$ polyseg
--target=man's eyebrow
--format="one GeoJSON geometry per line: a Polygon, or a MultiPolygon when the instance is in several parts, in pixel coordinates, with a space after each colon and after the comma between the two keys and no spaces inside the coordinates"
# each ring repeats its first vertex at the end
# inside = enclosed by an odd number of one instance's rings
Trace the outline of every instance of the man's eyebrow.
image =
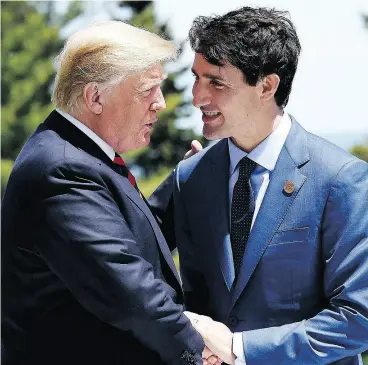
{"type": "MultiPolygon", "coordinates": [[[[226,81],[225,79],[218,75],[216,75],[208,73],[204,73],[202,76],[205,78],[212,80],[214,79],[222,81],[226,81]]],[[[198,75],[193,68],[191,70],[194,75],[198,77],[198,75]]]]}
{"type": "Polygon", "coordinates": [[[168,74],[166,73],[161,76],[157,76],[159,77],[153,79],[152,81],[151,79],[151,84],[157,85],[155,84],[160,84],[168,78],[168,74]]]}
{"type": "Polygon", "coordinates": [[[161,76],[163,77],[159,77],[149,80],[148,82],[144,82],[139,85],[139,89],[143,89],[152,87],[158,85],[162,84],[164,80],[166,80],[168,76],[168,74],[165,74],[161,76]]]}

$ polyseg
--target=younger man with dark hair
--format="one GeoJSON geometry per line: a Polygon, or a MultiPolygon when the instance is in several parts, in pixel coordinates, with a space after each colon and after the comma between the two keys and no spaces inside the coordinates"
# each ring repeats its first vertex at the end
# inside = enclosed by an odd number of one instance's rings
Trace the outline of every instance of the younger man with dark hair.
{"type": "Polygon", "coordinates": [[[193,104],[202,110],[203,134],[208,140],[221,140],[179,164],[171,177],[158,190],[151,200],[161,215],[165,227],[171,227],[174,206],[175,234],[180,256],[181,270],[187,308],[206,317],[188,313],[210,349],[227,363],[268,364],[362,364],[360,353],[368,348],[368,221],[367,212],[368,190],[368,164],[324,140],[305,131],[294,118],[283,111],[288,101],[301,47],[294,27],[284,12],[263,8],[244,7],[221,16],[196,18],[189,34],[191,45],[196,54],[192,70],[195,76],[193,91],[193,104]]]}

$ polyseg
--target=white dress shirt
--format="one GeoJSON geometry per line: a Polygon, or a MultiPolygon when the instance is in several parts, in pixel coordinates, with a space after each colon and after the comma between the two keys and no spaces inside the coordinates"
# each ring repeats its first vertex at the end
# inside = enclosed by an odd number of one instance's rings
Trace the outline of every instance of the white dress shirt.
{"type": "MultiPolygon", "coordinates": [[[[291,121],[288,115],[284,114],[278,127],[263,141],[249,153],[247,153],[236,146],[229,137],[228,142],[230,160],[229,175],[229,191],[230,221],[231,219],[231,205],[234,186],[239,176],[239,169],[238,164],[241,159],[246,156],[257,164],[250,177],[250,181],[255,199],[255,208],[251,228],[252,229],[270,181],[272,174],[281,151],[291,128],[291,121]]],[[[234,333],[233,342],[233,352],[236,356],[235,365],[244,365],[245,361],[242,332],[234,333]]]]}
{"type": "Polygon", "coordinates": [[[97,144],[105,153],[109,158],[113,161],[115,157],[115,153],[114,149],[110,146],[96,134],[84,124],[79,121],[75,118],[69,114],[58,109],[56,109],[57,112],[79,129],[97,144]]]}

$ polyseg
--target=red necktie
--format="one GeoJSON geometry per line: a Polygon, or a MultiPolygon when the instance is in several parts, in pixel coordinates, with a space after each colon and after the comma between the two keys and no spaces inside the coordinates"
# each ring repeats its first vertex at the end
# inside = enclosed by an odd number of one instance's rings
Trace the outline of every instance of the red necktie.
{"type": "Polygon", "coordinates": [[[121,168],[124,174],[128,179],[131,184],[138,190],[137,184],[135,179],[133,175],[128,169],[124,161],[120,156],[116,154],[114,159],[113,162],[121,166],[121,168]]]}

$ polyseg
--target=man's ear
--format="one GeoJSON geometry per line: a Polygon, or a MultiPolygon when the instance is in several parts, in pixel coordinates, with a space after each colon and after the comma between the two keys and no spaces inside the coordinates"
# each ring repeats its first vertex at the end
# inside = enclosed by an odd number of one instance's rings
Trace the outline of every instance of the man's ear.
{"type": "Polygon", "coordinates": [[[280,78],[277,74],[273,73],[266,76],[262,81],[262,88],[263,86],[261,97],[262,101],[267,101],[271,99],[275,94],[278,88],[280,82],[280,78]]]}
{"type": "Polygon", "coordinates": [[[85,103],[88,110],[97,115],[101,114],[103,110],[103,107],[101,95],[97,83],[88,83],[83,89],[83,99],[85,103]]]}

